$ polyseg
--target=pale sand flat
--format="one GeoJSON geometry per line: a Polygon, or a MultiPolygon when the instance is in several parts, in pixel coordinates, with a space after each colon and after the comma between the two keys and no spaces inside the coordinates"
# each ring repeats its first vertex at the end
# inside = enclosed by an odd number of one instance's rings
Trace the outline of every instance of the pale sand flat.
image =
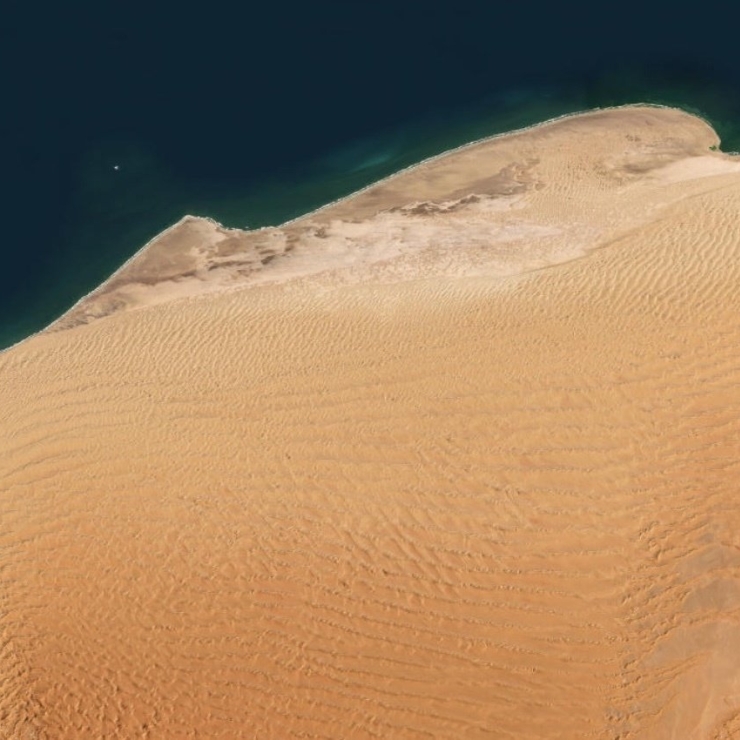
{"type": "Polygon", "coordinates": [[[0,677],[0,738],[618,738],[723,740],[740,736],[740,517],[737,495],[740,439],[740,172],[734,158],[708,151],[718,139],[704,122],[676,111],[638,108],[583,116],[453,154],[393,180],[284,228],[245,235],[186,220],[161,249],[143,252],[109,287],[121,309],[99,321],[102,292],[68,321],[0,356],[0,677]],[[258,269],[207,265],[273,250],[280,255],[258,269]]]}
{"type": "Polygon", "coordinates": [[[489,139],[432,159],[285,226],[248,232],[225,228],[210,220],[187,216],[151,242],[94,293],[84,299],[51,327],[64,329],[120,311],[205,293],[290,282],[291,288],[330,289],[343,284],[373,281],[384,283],[433,276],[507,276],[574,259],[638,225],[657,218],[660,208],[713,185],[701,181],[707,177],[739,172],[740,161],[709,149],[719,141],[707,124],[676,110],[653,107],[628,107],[571,116],[521,132],[489,139]]]}

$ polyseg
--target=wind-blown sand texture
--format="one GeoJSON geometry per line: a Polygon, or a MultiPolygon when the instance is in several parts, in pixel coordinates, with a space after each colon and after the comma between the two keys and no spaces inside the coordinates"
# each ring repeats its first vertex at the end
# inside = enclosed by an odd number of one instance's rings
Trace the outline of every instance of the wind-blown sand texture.
{"type": "Polygon", "coordinates": [[[727,739],[740,737],[740,161],[713,151],[718,138],[704,122],[677,110],[635,107],[579,116],[453,152],[282,228],[243,233],[190,217],[162,236],[48,331],[0,355],[0,738],[484,738],[727,739]]]}

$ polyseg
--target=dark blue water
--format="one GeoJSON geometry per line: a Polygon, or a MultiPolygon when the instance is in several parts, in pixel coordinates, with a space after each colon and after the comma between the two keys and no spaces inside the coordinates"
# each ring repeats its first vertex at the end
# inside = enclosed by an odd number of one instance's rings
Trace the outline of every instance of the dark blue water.
{"type": "Polygon", "coordinates": [[[0,286],[0,348],[44,327],[108,275],[147,240],[186,213],[210,216],[230,226],[253,227],[284,222],[430,155],[471,140],[577,110],[641,101],[678,105],[706,116],[721,134],[724,150],[740,150],[740,64],[731,17],[715,14],[707,3],[685,14],[666,4],[616,8],[528,3],[503,10],[494,3],[275,3],[259,7],[209,4],[193,12],[165,5],[104,4],[49,7],[12,2],[4,17],[1,46],[5,115],[0,286]]]}

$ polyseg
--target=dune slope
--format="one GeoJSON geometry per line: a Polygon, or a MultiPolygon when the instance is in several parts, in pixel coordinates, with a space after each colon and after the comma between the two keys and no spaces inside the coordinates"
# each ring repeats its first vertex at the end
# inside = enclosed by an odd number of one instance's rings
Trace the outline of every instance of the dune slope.
{"type": "Polygon", "coordinates": [[[580,117],[457,152],[280,230],[231,237],[293,241],[292,253],[238,279],[165,276],[149,251],[150,284],[127,278],[114,314],[92,308],[0,356],[0,737],[15,738],[646,738],[732,738],[740,735],[740,510],[737,487],[740,443],[740,220],[740,171],[734,159],[708,151],[717,138],[703,122],[676,111],[635,108],[580,117]],[[504,168],[519,185],[500,185],[504,168]]]}

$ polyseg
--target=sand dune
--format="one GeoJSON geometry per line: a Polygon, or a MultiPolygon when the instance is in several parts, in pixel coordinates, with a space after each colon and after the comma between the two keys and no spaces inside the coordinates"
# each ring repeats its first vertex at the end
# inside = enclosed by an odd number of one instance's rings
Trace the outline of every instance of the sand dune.
{"type": "Polygon", "coordinates": [[[0,738],[633,738],[726,740],[740,736],[740,511],[737,497],[740,439],[740,162],[709,150],[718,140],[706,123],[678,111],[638,107],[577,117],[454,152],[285,227],[244,234],[188,218],[48,331],[0,355],[0,677],[0,738]]]}

